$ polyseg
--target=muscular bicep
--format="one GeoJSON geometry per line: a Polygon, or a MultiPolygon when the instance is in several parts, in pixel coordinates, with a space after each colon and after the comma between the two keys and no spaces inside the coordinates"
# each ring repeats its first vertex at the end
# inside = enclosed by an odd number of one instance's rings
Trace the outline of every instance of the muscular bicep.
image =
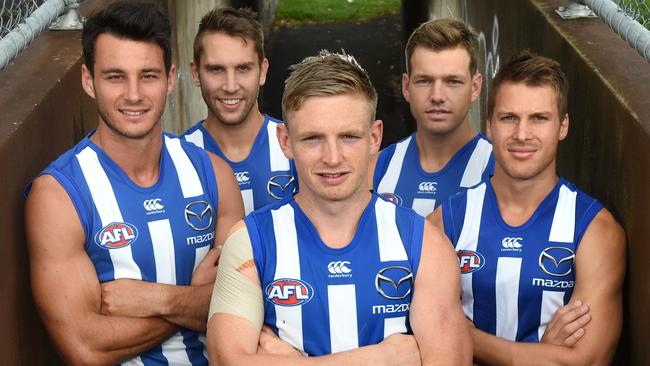
{"type": "Polygon", "coordinates": [[[84,315],[94,311],[99,313],[100,301],[100,286],[93,265],[84,250],[85,235],[73,204],[64,190],[53,177],[45,175],[36,179],[27,200],[25,213],[27,238],[29,252],[32,289],[37,307],[44,322],[58,346],[65,351],[76,339],[83,338],[82,330],[74,325],[84,321],[84,315]]]}
{"type": "Polygon", "coordinates": [[[222,245],[226,239],[229,231],[233,225],[243,218],[244,214],[244,208],[241,194],[232,170],[228,164],[220,158],[213,154],[208,153],[213,166],[217,182],[219,200],[217,212],[217,222],[215,230],[215,245],[222,245]]]}
{"type": "Polygon", "coordinates": [[[411,326],[421,351],[423,364],[468,364],[471,360],[471,341],[466,326],[460,303],[460,274],[455,254],[451,245],[441,231],[426,221],[425,226],[422,253],[415,284],[414,295],[411,308],[410,317],[411,326]]]}
{"type": "Polygon", "coordinates": [[[621,329],[622,319],[622,286],[625,269],[625,236],[622,229],[607,210],[602,209],[589,226],[580,243],[576,256],[575,269],[576,273],[575,286],[571,301],[580,300],[589,306],[592,321],[585,326],[585,336],[573,347],[584,356],[590,359],[590,364],[607,364],[611,362],[621,329]]]}

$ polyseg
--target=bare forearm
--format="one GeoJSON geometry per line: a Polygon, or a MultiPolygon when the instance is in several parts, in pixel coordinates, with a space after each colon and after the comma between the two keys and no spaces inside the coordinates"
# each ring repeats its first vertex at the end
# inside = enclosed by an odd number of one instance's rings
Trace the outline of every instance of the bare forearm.
{"type": "Polygon", "coordinates": [[[180,326],[201,332],[206,332],[206,327],[207,319],[212,291],[213,283],[212,284],[185,286],[167,286],[171,287],[166,310],[162,316],[166,320],[180,326]]]}
{"type": "Polygon", "coordinates": [[[372,345],[344,352],[316,357],[292,356],[285,356],[262,354],[242,354],[234,355],[224,349],[213,358],[211,354],[211,360],[215,359],[215,365],[222,366],[253,366],[257,365],[280,366],[298,366],[296,365],[315,366],[366,365],[371,366],[388,365],[387,358],[383,356],[379,345],[372,345]]]}
{"type": "Polygon", "coordinates": [[[471,329],[474,346],[474,361],[482,365],[510,365],[514,366],[523,365],[531,366],[556,365],[573,365],[592,364],[584,360],[580,360],[579,354],[572,348],[547,344],[516,342],[497,337],[476,329],[471,329]]]}
{"type": "Polygon", "coordinates": [[[84,329],[57,329],[52,325],[53,337],[67,363],[72,364],[114,365],[122,361],[136,356],[161,343],[172,335],[177,330],[176,326],[160,318],[134,318],[94,315],[83,321],[78,318],[79,324],[84,324],[84,329]]]}

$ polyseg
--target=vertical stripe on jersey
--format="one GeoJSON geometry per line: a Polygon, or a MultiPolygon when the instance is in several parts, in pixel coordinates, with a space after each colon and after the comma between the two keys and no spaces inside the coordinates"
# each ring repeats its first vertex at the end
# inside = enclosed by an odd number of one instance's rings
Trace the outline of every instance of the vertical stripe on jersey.
{"type": "Polygon", "coordinates": [[[272,172],[279,171],[286,171],[290,170],[290,166],[289,161],[284,154],[281,149],[277,135],[277,128],[278,124],[274,122],[270,121],[267,124],[267,131],[269,146],[270,169],[272,172]]]}
{"type": "Polygon", "coordinates": [[[122,363],[121,362],[121,366],[144,366],[144,364],[139,356],[134,358],[133,358],[122,363]]]}
{"type": "Polygon", "coordinates": [[[542,297],[540,317],[540,321],[538,329],[538,341],[541,341],[543,335],[549,322],[552,318],[554,314],[558,309],[564,305],[564,300],[565,292],[561,291],[543,291],[542,297]]]}
{"type": "MultiPolygon", "coordinates": [[[[120,223],[124,221],[112,187],[106,173],[100,163],[96,152],[88,146],[81,151],[76,156],[89,189],[94,203],[102,222],[102,227],[105,227],[111,223],[116,222],[120,223]]],[[[130,245],[124,247],[108,250],[114,270],[114,279],[126,278],[142,280],[142,275],[140,269],[133,259],[132,249],[130,245]]]]}
{"type": "Polygon", "coordinates": [[[254,201],[253,190],[251,189],[244,189],[246,190],[241,190],[241,194],[244,206],[245,211],[245,215],[246,215],[252,211],[253,211],[254,207],[254,201]]]}
{"type": "Polygon", "coordinates": [[[192,272],[194,272],[200,263],[205,257],[209,251],[210,250],[210,246],[205,246],[197,248],[196,249],[195,258],[195,262],[193,267],[192,272]]]}
{"type": "Polygon", "coordinates": [[[395,151],[389,163],[388,167],[384,176],[379,183],[377,192],[379,193],[394,192],[400,176],[405,155],[410,142],[412,138],[412,135],[406,139],[396,144],[395,151]]]}
{"type": "Polygon", "coordinates": [[[205,149],[204,144],[204,140],[203,133],[200,128],[198,128],[193,132],[185,136],[185,140],[189,142],[191,142],[197,146],[203,149],[205,149]]]}
{"type": "MultiPolygon", "coordinates": [[[[176,271],[174,245],[170,222],[167,219],[148,222],[148,225],[154,254],[156,271],[156,282],[171,285],[176,285],[176,271]]],[[[187,365],[192,365],[187,354],[183,336],[178,332],[161,344],[162,355],[167,359],[170,364],[187,365]]]]}
{"type": "Polygon", "coordinates": [[[518,327],[518,316],[519,282],[522,258],[504,257],[500,257],[497,262],[496,278],[495,282],[496,308],[496,336],[504,338],[513,341],[516,339],[518,327]]]}
{"type": "MultiPolygon", "coordinates": [[[[467,191],[467,197],[466,208],[463,226],[455,250],[465,250],[476,251],[477,249],[484,197],[487,185],[483,184],[473,189],[467,191]]],[[[461,281],[462,305],[465,315],[471,320],[473,320],[474,303],[473,288],[473,273],[466,273],[461,275],[461,281]]]]}
{"type": "Polygon", "coordinates": [[[425,217],[435,210],[436,199],[431,199],[413,198],[412,209],[421,216],[425,217]]]}
{"type": "Polygon", "coordinates": [[[384,321],[384,339],[394,334],[401,333],[407,333],[406,322],[406,318],[404,315],[403,317],[385,318],[384,321]]]}
{"type": "MultiPolygon", "coordinates": [[[[276,266],[274,279],[290,278],[293,279],[301,279],[300,266],[296,227],[293,208],[289,205],[284,205],[278,209],[271,211],[276,244],[276,266]]],[[[304,351],[302,328],[302,306],[293,306],[293,307],[274,305],[276,316],[276,325],[280,338],[286,341],[299,350],[304,351]]]]}
{"type": "Polygon", "coordinates": [[[563,184],[560,189],[549,237],[550,242],[572,243],[574,239],[576,203],[577,196],[577,192],[572,191],[563,184]]]}
{"type": "Polygon", "coordinates": [[[492,145],[487,141],[482,138],[479,138],[467,164],[461,180],[460,187],[466,188],[471,187],[477,184],[481,181],[483,173],[489,161],[492,150],[492,145]]]}
{"type": "Polygon", "coordinates": [[[407,261],[408,259],[403,243],[396,224],[396,205],[377,198],[375,202],[375,212],[380,260],[381,262],[394,261],[407,261]]]}
{"type": "Polygon", "coordinates": [[[174,245],[173,236],[170,223],[168,219],[151,221],[148,224],[149,231],[151,238],[155,262],[156,274],[156,282],[171,285],[176,285],[176,271],[174,245]]]}
{"type": "Polygon", "coordinates": [[[355,284],[347,284],[345,285],[328,285],[328,298],[329,324],[331,348],[331,353],[336,353],[358,348],[358,333],[357,312],[355,284]]]}
{"type": "Polygon", "coordinates": [[[165,144],[175,166],[183,194],[184,198],[188,198],[203,195],[203,189],[197,172],[186,153],[181,146],[179,138],[170,138],[165,135],[165,144]]]}

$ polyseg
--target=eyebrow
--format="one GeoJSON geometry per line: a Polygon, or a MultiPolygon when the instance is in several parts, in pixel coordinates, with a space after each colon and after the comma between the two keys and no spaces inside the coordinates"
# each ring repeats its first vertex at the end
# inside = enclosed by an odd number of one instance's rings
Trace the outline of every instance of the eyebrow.
{"type": "MultiPolygon", "coordinates": [[[[102,69],[101,74],[109,74],[122,73],[126,72],[122,69],[118,68],[111,68],[109,69],[103,70],[102,69]]],[[[140,73],[162,73],[162,69],[153,67],[154,68],[147,68],[140,70],[140,73]]]]}

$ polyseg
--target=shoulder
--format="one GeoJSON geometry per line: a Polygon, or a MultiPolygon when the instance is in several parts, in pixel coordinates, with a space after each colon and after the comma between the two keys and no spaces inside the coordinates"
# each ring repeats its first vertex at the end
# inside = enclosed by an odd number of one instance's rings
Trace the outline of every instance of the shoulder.
{"type": "Polygon", "coordinates": [[[202,121],[199,121],[184,132],[180,135],[179,134],[179,138],[185,139],[185,137],[194,133],[198,130],[203,130],[203,124],[204,120],[200,120],[202,121]]]}

